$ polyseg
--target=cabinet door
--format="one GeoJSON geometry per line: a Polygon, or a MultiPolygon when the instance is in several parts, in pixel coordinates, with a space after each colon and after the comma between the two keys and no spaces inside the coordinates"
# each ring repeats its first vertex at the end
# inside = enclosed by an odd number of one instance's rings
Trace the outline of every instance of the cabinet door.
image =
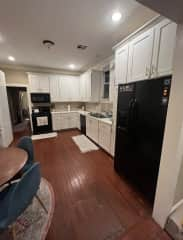
{"type": "Polygon", "coordinates": [[[86,101],[90,101],[91,99],[91,71],[87,72],[85,74],[85,82],[86,96],[86,101]]]}
{"type": "Polygon", "coordinates": [[[61,113],[60,116],[60,128],[61,130],[68,129],[69,129],[69,118],[67,113],[61,113]]]}
{"type": "Polygon", "coordinates": [[[39,93],[40,92],[39,77],[36,75],[29,75],[29,80],[30,92],[33,93],[39,93]]]}
{"type": "Polygon", "coordinates": [[[77,122],[78,118],[77,117],[77,113],[68,113],[68,119],[69,127],[70,129],[75,128],[77,128],[78,123],[77,122]]]}
{"type": "Polygon", "coordinates": [[[134,39],[130,44],[129,63],[129,77],[128,82],[136,81],[140,80],[149,79],[150,77],[150,72],[152,61],[153,50],[154,36],[154,28],[152,28],[134,39]]]}
{"type": "Polygon", "coordinates": [[[39,84],[40,92],[45,93],[49,93],[50,91],[50,85],[49,76],[47,75],[40,75],[38,76],[39,80],[39,84]]]}
{"type": "Polygon", "coordinates": [[[60,81],[59,76],[55,76],[57,75],[53,76],[50,76],[50,87],[51,101],[54,102],[60,102],[61,100],[61,96],[60,81]]]}
{"type": "Polygon", "coordinates": [[[172,73],[173,62],[174,50],[175,49],[176,33],[177,25],[166,18],[165,20],[158,24],[155,28],[155,43],[153,59],[152,70],[152,76],[155,77],[160,76],[167,75],[172,73]]]}
{"type": "Polygon", "coordinates": [[[109,125],[105,123],[99,122],[99,145],[105,150],[109,153],[111,149],[111,125],[109,125]]]}
{"type": "Polygon", "coordinates": [[[85,77],[83,73],[80,77],[80,81],[79,79],[80,83],[80,90],[79,88],[80,92],[80,94],[79,92],[80,96],[79,98],[80,100],[81,101],[85,101],[86,99],[86,89],[85,84],[86,86],[85,81],[85,77]]]}
{"type": "Polygon", "coordinates": [[[115,84],[122,84],[126,83],[127,79],[128,67],[128,63],[129,49],[129,45],[127,44],[123,46],[116,50],[115,57],[115,84]]]}
{"type": "Polygon", "coordinates": [[[98,139],[99,135],[98,137],[99,122],[98,120],[93,118],[87,117],[86,126],[86,132],[87,136],[91,138],[91,139],[97,143],[98,143],[98,139]]]}
{"type": "Polygon", "coordinates": [[[79,77],[73,76],[69,76],[68,81],[69,95],[70,101],[79,101],[79,77]]]}
{"type": "Polygon", "coordinates": [[[60,120],[61,120],[60,115],[59,113],[52,113],[52,122],[53,130],[56,131],[60,130],[61,129],[60,120]]]}
{"type": "Polygon", "coordinates": [[[60,93],[61,101],[70,101],[70,87],[69,83],[70,85],[68,78],[68,76],[62,76],[58,77],[60,78],[60,93]]]}

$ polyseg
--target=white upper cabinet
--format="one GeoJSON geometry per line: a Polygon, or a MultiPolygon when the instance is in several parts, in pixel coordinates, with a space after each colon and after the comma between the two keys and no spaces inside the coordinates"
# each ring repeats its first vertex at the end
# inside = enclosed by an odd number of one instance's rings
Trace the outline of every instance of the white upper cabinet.
{"type": "Polygon", "coordinates": [[[61,101],[79,101],[79,77],[75,76],[61,76],[60,79],[61,83],[60,87],[61,97],[61,101]]]}
{"type": "Polygon", "coordinates": [[[128,65],[129,48],[129,45],[127,44],[123,46],[116,50],[115,57],[115,84],[123,84],[127,82],[128,65]]]}
{"type": "Polygon", "coordinates": [[[29,79],[30,91],[33,93],[49,93],[50,91],[50,84],[49,75],[43,74],[29,74],[29,79]]]}
{"type": "Polygon", "coordinates": [[[80,99],[81,101],[90,102],[100,102],[101,92],[102,73],[103,72],[97,71],[88,71],[84,73],[80,76],[80,99]]]}
{"type": "Polygon", "coordinates": [[[170,74],[172,73],[173,61],[174,51],[175,47],[176,35],[177,25],[166,18],[165,20],[159,23],[155,28],[155,41],[153,58],[152,69],[152,73],[151,71],[152,77],[154,77],[161,76],[170,74]]]}
{"type": "Polygon", "coordinates": [[[136,32],[136,36],[133,36],[133,39],[128,41],[125,45],[118,47],[115,52],[115,80],[116,84],[148,79],[167,75],[172,74],[173,60],[175,46],[177,25],[169,20],[165,19],[160,22],[155,24],[151,24],[151,28],[140,34],[136,32]]]}
{"type": "Polygon", "coordinates": [[[153,28],[143,33],[131,41],[130,45],[129,62],[129,77],[128,82],[142,80],[150,78],[150,73],[152,60],[153,52],[154,34],[154,30],[153,28]]]}
{"type": "Polygon", "coordinates": [[[87,72],[83,73],[80,77],[80,100],[83,101],[90,101],[91,97],[91,72],[87,72]]]}
{"type": "Polygon", "coordinates": [[[61,101],[60,86],[60,80],[59,76],[55,75],[51,75],[53,76],[50,76],[50,89],[51,101],[54,102],[59,102],[61,101]]]}

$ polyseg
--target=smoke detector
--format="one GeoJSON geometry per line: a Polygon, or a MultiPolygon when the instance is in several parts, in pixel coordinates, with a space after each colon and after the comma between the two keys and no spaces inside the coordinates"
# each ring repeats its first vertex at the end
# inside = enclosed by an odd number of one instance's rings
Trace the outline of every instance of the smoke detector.
{"type": "Polygon", "coordinates": [[[88,46],[80,44],[77,46],[77,49],[84,50],[88,48],[88,46]]]}
{"type": "Polygon", "coordinates": [[[43,40],[43,42],[42,42],[45,47],[49,49],[53,47],[55,44],[53,41],[49,40],[43,40]]]}

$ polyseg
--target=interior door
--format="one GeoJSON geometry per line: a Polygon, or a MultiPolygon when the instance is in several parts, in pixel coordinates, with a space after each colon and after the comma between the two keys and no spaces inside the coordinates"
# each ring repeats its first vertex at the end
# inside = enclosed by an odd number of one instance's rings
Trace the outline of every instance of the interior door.
{"type": "Polygon", "coordinates": [[[13,138],[12,127],[10,118],[10,114],[9,109],[8,100],[6,86],[4,73],[0,71],[0,94],[1,98],[0,111],[0,141],[1,147],[8,147],[11,142],[12,142],[13,138]]]}
{"type": "Polygon", "coordinates": [[[127,82],[128,65],[129,48],[129,45],[127,44],[124,46],[123,46],[116,51],[115,58],[115,72],[116,76],[115,81],[116,84],[123,84],[127,82]]]}
{"type": "Polygon", "coordinates": [[[154,30],[153,28],[145,32],[131,41],[130,45],[129,64],[129,77],[128,82],[136,81],[141,80],[148,79],[150,78],[151,70],[152,59],[153,53],[154,33],[154,30]]]}

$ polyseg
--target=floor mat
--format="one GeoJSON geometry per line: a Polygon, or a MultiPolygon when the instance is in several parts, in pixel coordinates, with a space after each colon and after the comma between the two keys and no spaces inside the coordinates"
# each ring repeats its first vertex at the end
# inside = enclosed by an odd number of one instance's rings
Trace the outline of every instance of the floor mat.
{"type": "Polygon", "coordinates": [[[78,147],[82,153],[87,153],[87,152],[99,150],[99,148],[91,141],[84,135],[80,135],[72,137],[73,140],[78,147]]]}

